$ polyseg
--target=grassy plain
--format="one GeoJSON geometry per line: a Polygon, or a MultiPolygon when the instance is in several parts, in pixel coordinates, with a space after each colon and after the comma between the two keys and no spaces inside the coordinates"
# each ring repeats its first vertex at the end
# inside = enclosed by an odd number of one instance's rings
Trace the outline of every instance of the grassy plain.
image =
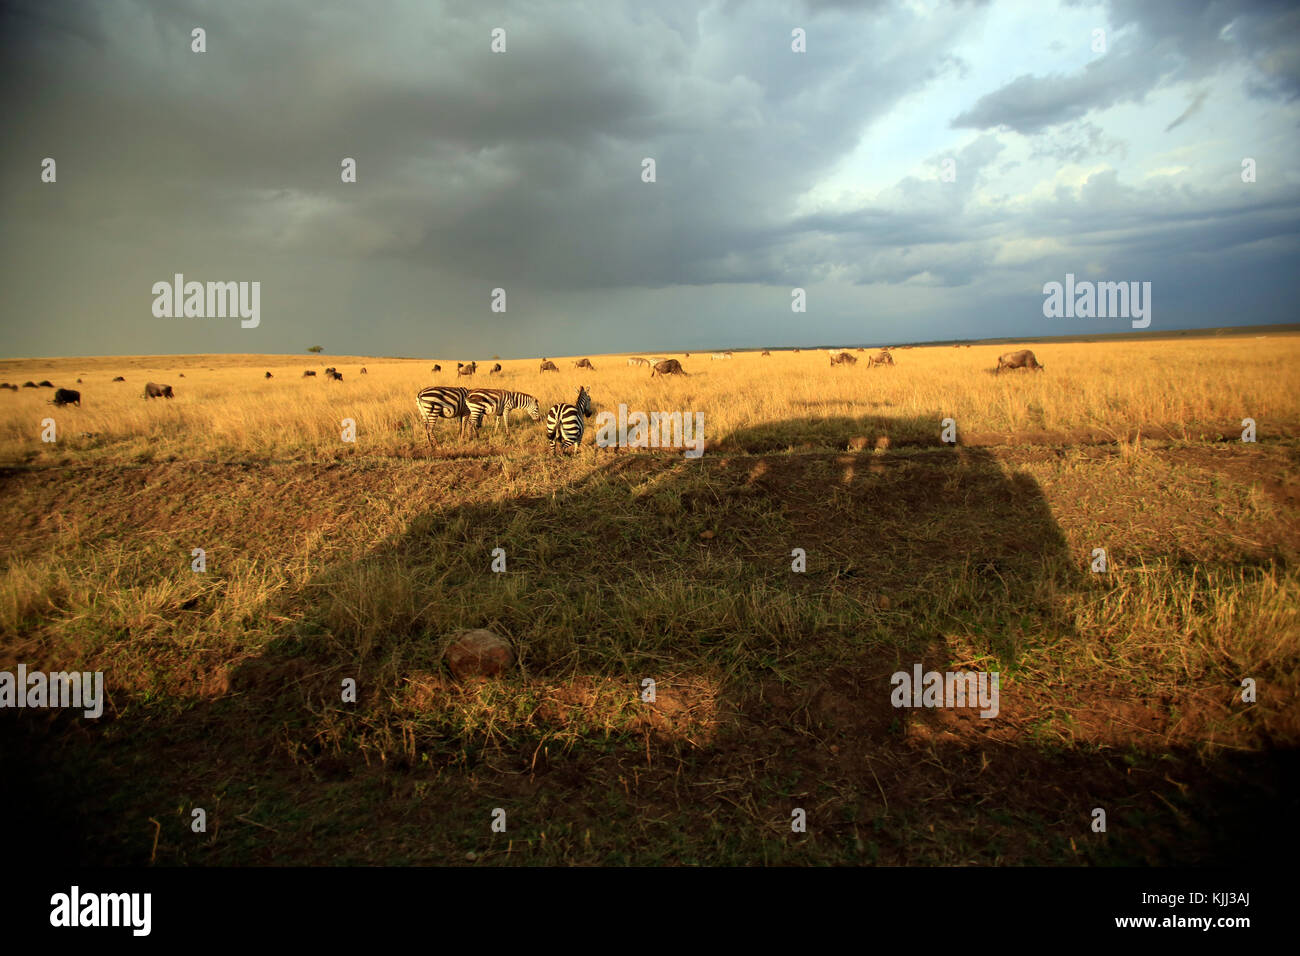
{"type": "Polygon", "coordinates": [[[1295,806],[1300,676],[1300,400],[1295,387],[1300,335],[1033,345],[1046,371],[990,374],[1005,346],[898,349],[895,368],[831,368],[825,352],[738,353],[730,362],[674,352],[690,375],[655,380],[621,356],[592,356],[596,371],[539,373],[538,360],[514,361],[472,383],[529,391],[546,406],[589,386],[597,408],[704,413],[706,454],[594,450],[564,460],[548,456],[541,425],[516,415],[510,431],[461,440],[445,421],[431,451],[413,415],[417,388],[455,382],[455,360],[231,356],[0,360],[0,381],[47,380],[83,392],[81,408],[51,408],[49,388],[0,393],[0,668],[104,670],[110,704],[99,722],[47,711],[0,713],[13,756],[6,786],[29,840],[98,863],[540,863],[1081,864],[1223,862],[1268,849],[1279,814],[1295,806]],[[1001,713],[892,708],[890,674],[913,667],[999,671],[1001,713]],[[439,662],[454,630],[482,625],[509,637],[520,655],[518,673],[483,684],[457,684],[439,662]],[[174,401],[141,399],[148,380],[173,384],[174,401]],[[208,811],[208,832],[190,831],[191,808],[208,811]],[[358,680],[358,703],[340,701],[343,679],[358,680]],[[955,420],[957,446],[940,442],[942,419],[955,420]],[[807,810],[807,833],[791,832],[792,809],[807,810]],[[1107,833],[1091,831],[1093,808],[1107,809],[1107,833]],[[1255,419],[1258,442],[1241,442],[1243,418],[1255,419]],[[496,807],[507,810],[507,833],[489,829],[496,807]],[[654,704],[638,698],[645,677],[657,681],[654,704]],[[191,571],[192,549],[202,547],[208,571],[191,571]],[[506,572],[489,570],[496,547],[506,550],[506,572]],[[793,549],[806,551],[807,571],[791,571],[793,549]],[[321,380],[326,364],[344,372],[342,384],[321,380]],[[356,442],[341,440],[343,419],[356,422],[356,442]],[[1100,546],[1109,569],[1089,570],[1100,546]],[[48,417],[58,441],[40,440],[48,417]],[[1259,698],[1241,700],[1247,676],[1259,698]]]}

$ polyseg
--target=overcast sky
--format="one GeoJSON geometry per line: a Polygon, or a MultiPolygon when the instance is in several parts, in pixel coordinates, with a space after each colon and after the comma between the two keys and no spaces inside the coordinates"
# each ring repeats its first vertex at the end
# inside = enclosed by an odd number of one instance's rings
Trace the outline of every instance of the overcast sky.
{"type": "Polygon", "coordinates": [[[33,0],[0,4],[0,92],[5,120],[0,187],[0,354],[5,356],[299,351],[318,343],[330,354],[501,357],[1131,331],[1129,319],[1044,318],[1044,283],[1078,279],[1152,282],[1152,330],[1296,321],[1300,268],[1300,3],[1115,0],[1106,3],[832,2],[463,3],[295,0],[33,0]],[[189,281],[260,281],[260,325],[244,329],[237,318],[155,318],[152,286],[179,273],[189,281]],[[807,290],[807,313],[791,313],[792,288],[807,290]],[[357,183],[341,182],[343,158],[357,160],[357,183]],[[505,288],[507,312],[491,312],[492,289],[505,288]],[[206,53],[191,52],[193,28],[206,30],[206,53]],[[56,160],[56,183],[41,182],[44,158],[56,160]],[[1254,158],[1256,182],[1242,182],[1242,159],[1254,158]],[[642,182],[643,159],[655,160],[656,182],[642,182]],[[796,27],[806,32],[806,53],[791,50],[796,27]],[[505,30],[505,53],[490,49],[496,27],[505,30]]]}

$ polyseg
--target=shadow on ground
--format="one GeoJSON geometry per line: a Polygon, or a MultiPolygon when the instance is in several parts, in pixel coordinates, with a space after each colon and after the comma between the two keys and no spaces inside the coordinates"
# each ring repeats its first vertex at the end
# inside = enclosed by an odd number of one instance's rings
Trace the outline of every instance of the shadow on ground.
{"type": "MultiPolygon", "coordinates": [[[[1069,741],[1041,732],[1046,717],[1019,693],[1033,678],[1018,671],[1026,650],[1069,655],[1076,637],[1063,598],[1085,588],[1086,555],[1071,554],[1036,482],[985,450],[893,441],[937,431],[938,414],[905,421],[879,415],[777,423],[724,436],[704,457],[584,451],[583,464],[539,495],[502,494],[419,512],[399,535],[324,568],[308,585],[260,613],[289,623],[263,654],[232,664],[215,692],[178,703],[131,700],[97,724],[33,713],[0,714],[14,749],[5,795],[28,848],[59,846],[84,864],[463,863],[472,851],[480,863],[1149,864],[1235,862],[1263,852],[1278,811],[1296,804],[1294,752],[1199,753],[1132,743],[1069,741]],[[984,720],[975,708],[899,709],[891,705],[892,673],[928,669],[1000,672],[999,716],[984,720]],[[519,649],[518,673],[483,685],[453,682],[439,663],[449,633],[460,627],[491,627],[519,649]],[[208,832],[191,833],[190,808],[207,809],[208,832]],[[360,689],[356,704],[340,701],[342,681],[353,678],[360,689]],[[1096,807],[1107,810],[1107,833],[1090,829],[1096,807]],[[489,829],[496,808],[506,810],[507,832],[489,829]],[[807,833],[791,832],[794,810],[807,813],[807,833]],[[656,680],[656,701],[639,699],[645,678],[656,680]],[[493,548],[503,548],[507,571],[492,572],[493,548]]],[[[466,462],[462,482],[492,485],[500,463],[466,462]]],[[[428,479],[447,481],[445,462],[428,479]]]]}

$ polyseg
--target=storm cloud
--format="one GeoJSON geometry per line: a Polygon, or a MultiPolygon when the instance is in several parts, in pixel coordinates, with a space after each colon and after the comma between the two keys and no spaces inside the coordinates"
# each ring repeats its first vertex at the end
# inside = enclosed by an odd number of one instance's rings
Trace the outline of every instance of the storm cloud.
{"type": "Polygon", "coordinates": [[[1033,14],[985,3],[498,3],[138,2],[15,3],[0,12],[0,68],[9,133],[1,156],[5,355],[203,352],[296,352],[319,341],[332,353],[522,356],[628,350],[893,341],[1079,331],[1041,317],[1042,285],[1069,272],[1101,279],[1156,280],[1156,327],[1291,321],[1300,183],[1289,167],[1297,118],[1297,18],[1286,4],[1066,4],[1033,14]],[[219,320],[153,317],[150,287],[177,274],[201,280],[261,282],[263,319],[255,330],[219,320]],[[808,315],[790,315],[790,288],[809,289],[808,315]],[[508,291],[507,314],[488,311],[495,287],[508,291]],[[1089,49],[1094,25],[1109,37],[1104,55],[1089,49]],[[41,182],[44,158],[57,160],[57,182],[41,182]],[[341,181],[343,159],[356,159],[357,182],[341,181]],[[191,51],[193,28],[206,31],[206,52],[191,51]],[[493,29],[505,30],[506,52],[492,52],[493,29]],[[1245,157],[1257,162],[1255,183],[1240,176],[1245,157]],[[644,159],[655,161],[655,182],[642,181],[644,159]],[[806,53],[792,49],[795,30],[806,36],[806,53]]]}

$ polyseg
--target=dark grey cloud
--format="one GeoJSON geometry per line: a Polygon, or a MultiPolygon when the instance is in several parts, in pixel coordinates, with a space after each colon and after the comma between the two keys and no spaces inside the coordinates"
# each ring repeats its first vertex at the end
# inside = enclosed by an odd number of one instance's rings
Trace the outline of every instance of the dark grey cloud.
{"type": "MultiPolygon", "coordinates": [[[[934,176],[905,176],[870,201],[808,214],[800,203],[925,90],[964,85],[976,71],[958,49],[980,33],[985,4],[944,4],[930,17],[887,3],[687,3],[446,4],[135,0],[131,2],[23,2],[0,6],[0,103],[9,122],[0,161],[0,265],[5,283],[0,352],[290,351],[323,339],[333,351],[547,353],[733,344],[754,314],[754,335],[788,334],[788,288],[826,284],[808,325],[837,340],[869,288],[898,316],[942,293],[960,297],[928,320],[939,336],[954,321],[998,333],[999,311],[978,307],[1045,280],[1007,264],[1004,241],[1054,238],[1156,272],[1162,257],[1258,246],[1266,270],[1280,248],[1294,250],[1295,196],[1275,183],[1252,194],[1141,188],[1102,173],[1080,190],[1030,202],[1006,176],[1019,165],[996,132],[950,134],[944,114],[928,124],[953,145],[921,149],[934,176]],[[179,271],[199,279],[261,279],[265,316],[256,336],[219,324],[161,322],[149,316],[150,285],[179,271]],[[511,311],[505,318],[487,313],[490,289],[506,287],[511,311]],[[58,185],[37,182],[39,160],[58,158],[58,185]],[[357,159],[359,183],[339,183],[340,159],[357,159]],[[508,53],[489,52],[489,30],[507,29],[508,53]],[[208,53],[190,53],[190,29],[207,29],[208,53]],[[790,52],[791,28],[807,29],[808,53],[790,52]],[[640,182],[642,158],[657,161],[657,183],[640,182]],[[956,158],[957,181],[940,181],[939,162],[956,158]]],[[[1200,14],[1112,5],[1112,21],[1133,24],[1131,48],[1120,47],[1076,77],[1025,78],[976,100],[967,126],[1039,129],[1029,159],[1124,158],[1126,146],[1085,114],[1174,78],[1211,73],[1226,61],[1251,64],[1263,94],[1284,97],[1293,73],[1285,40],[1264,27],[1289,22],[1279,8],[1215,6],[1200,14]]]]}
{"type": "Polygon", "coordinates": [[[1107,52],[1074,73],[1024,74],[986,95],[951,121],[954,128],[1009,129],[1028,134],[1082,118],[1093,111],[1128,102],[1140,102],[1157,87],[1212,76],[1227,64],[1248,60],[1258,72],[1252,88],[1259,94],[1294,98],[1300,91],[1300,16],[1293,4],[1210,0],[1111,0],[1104,8],[1110,29],[1107,52]]]}

